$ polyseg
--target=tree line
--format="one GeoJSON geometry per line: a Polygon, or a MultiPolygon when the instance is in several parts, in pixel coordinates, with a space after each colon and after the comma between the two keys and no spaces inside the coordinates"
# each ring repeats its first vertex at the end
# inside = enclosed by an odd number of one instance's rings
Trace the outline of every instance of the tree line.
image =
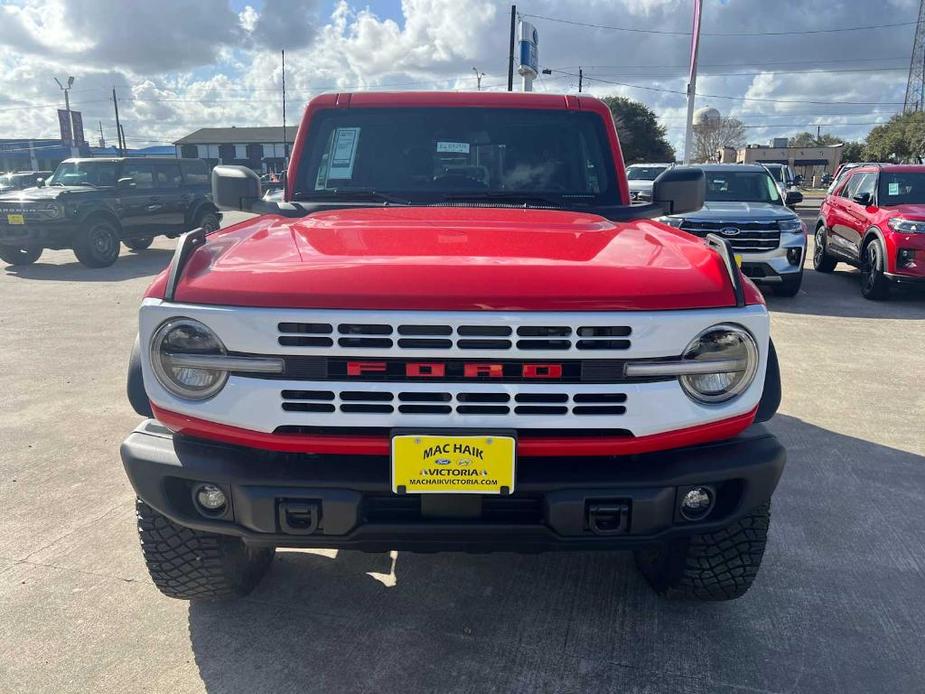
{"type": "MultiPolygon", "coordinates": [[[[788,139],[788,146],[804,148],[835,145],[843,142],[842,162],[877,161],[881,162],[922,163],[925,159],[925,112],[911,112],[894,115],[888,122],[873,128],[864,141],[844,141],[829,133],[802,132],[788,139]]],[[[642,103],[623,97],[606,97],[602,100],[608,105],[614,117],[626,164],[645,162],[672,162],[676,160],[676,152],[668,141],[665,127],[659,124],[655,113],[642,103]]],[[[720,118],[719,121],[694,126],[693,162],[715,161],[718,151],[725,147],[738,149],[746,145],[746,126],[736,118],[720,118]]]]}

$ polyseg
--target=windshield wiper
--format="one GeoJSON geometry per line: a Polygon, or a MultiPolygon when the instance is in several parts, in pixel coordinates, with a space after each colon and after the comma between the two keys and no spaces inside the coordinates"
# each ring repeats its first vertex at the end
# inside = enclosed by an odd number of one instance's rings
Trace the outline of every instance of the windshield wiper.
{"type": "Polygon", "coordinates": [[[527,206],[532,205],[562,207],[565,200],[555,200],[551,198],[526,192],[503,191],[499,192],[451,194],[441,196],[445,201],[500,202],[521,202],[527,206]]]}
{"type": "Polygon", "coordinates": [[[407,205],[411,204],[409,200],[373,189],[361,188],[337,188],[320,191],[312,191],[308,193],[296,193],[293,199],[297,201],[311,202],[332,200],[345,201],[376,201],[390,204],[407,205]]]}

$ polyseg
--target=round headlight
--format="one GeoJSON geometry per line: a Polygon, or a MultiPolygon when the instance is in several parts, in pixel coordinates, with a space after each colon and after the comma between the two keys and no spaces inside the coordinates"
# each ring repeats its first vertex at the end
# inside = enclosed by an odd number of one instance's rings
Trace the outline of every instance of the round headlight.
{"type": "Polygon", "coordinates": [[[754,379],[758,365],[758,351],[756,343],[751,334],[743,327],[729,324],[721,324],[710,327],[695,338],[688,346],[682,356],[682,360],[700,362],[707,364],[712,361],[721,362],[722,370],[680,376],[681,386],[689,397],[700,402],[713,404],[731,400],[746,390],[754,379]]]}
{"type": "Polygon", "coordinates": [[[183,363],[183,357],[192,355],[213,356],[226,354],[226,349],[215,333],[205,325],[192,319],[177,318],[166,321],[155,331],[151,344],[151,361],[155,375],[162,386],[172,394],[183,399],[204,400],[218,393],[224,386],[228,377],[228,371],[193,367],[183,363]]]}

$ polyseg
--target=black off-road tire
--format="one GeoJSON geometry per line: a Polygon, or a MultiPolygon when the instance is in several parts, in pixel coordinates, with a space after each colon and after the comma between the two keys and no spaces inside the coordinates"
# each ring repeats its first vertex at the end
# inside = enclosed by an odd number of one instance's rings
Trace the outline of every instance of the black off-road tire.
{"type": "Polygon", "coordinates": [[[834,271],[838,263],[836,259],[827,254],[826,250],[825,231],[825,227],[820,224],[816,230],[814,238],[814,243],[813,266],[815,271],[823,273],[830,273],[834,271]]]}
{"type": "Polygon", "coordinates": [[[782,274],[782,283],[774,286],[774,295],[781,297],[795,297],[799,292],[803,278],[803,271],[802,269],[797,273],[782,274]]]}
{"type": "Polygon", "coordinates": [[[166,596],[184,600],[219,601],[245,596],[253,590],[269,569],[275,552],[274,548],[256,548],[248,546],[239,538],[197,531],[176,524],[139,499],[136,503],[136,515],[143,554],[150,575],[157,588],[166,596]]]}
{"type": "Polygon", "coordinates": [[[634,552],[637,566],[653,589],[664,598],[709,601],[719,601],[735,599],[745,594],[751,586],[758,572],[766,545],[770,514],[770,503],[765,503],[739,521],[718,531],[672,541],[661,546],[634,552]]]}
{"type": "Polygon", "coordinates": [[[0,258],[6,263],[10,265],[19,266],[30,265],[37,261],[42,254],[44,248],[38,247],[17,247],[4,245],[0,245],[0,258]]]}
{"type": "Polygon", "coordinates": [[[142,251],[147,249],[153,244],[153,237],[135,237],[137,238],[123,239],[123,244],[132,251],[142,251]]]}
{"type": "Polygon", "coordinates": [[[220,218],[217,212],[207,210],[200,213],[197,216],[194,228],[203,228],[208,233],[218,230],[220,227],[220,218]]]}
{"type": "Polygon", "coordinates": [[[74,239],[73,249],[78,261],[91,268],[100,268],[107,267],[115,263],[119,256],[120,244],[120,234],[114,224],[104,219],[91,219],[79,230],[74,239]]]}
{"type": "Polygon", "coordinates": [[[861,292],[863,297],[869,300],[880,301],[888,299],[890,295],[890,280],[884,275],[886,258],[883,247],[879,240],[874,238],[865,245],[861,252],[861,265],[860,269],[861,279],[861,292]]]}

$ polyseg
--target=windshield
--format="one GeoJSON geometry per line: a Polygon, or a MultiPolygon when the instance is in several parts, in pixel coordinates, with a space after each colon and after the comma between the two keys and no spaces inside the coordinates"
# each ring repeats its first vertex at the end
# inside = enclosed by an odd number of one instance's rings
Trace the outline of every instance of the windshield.
{"type": "Polygon", "coordinates": [[[553,204],[619,204],[619,197],[603,121],[596,114],[554,110],[477,108],[377,108],[325,110],[313,118],[293,195],[298,200],[345,198],[372,194],[410,202],[434,202],[457,198],[473,199],[536,200],[553,204]]]}
{"type": "Polygon", "coordinates": [[[706,201],[726,201],[783,204],[777,187],[773,179],[766,172],[752,171],[706,171],[706,201]]]}
{"type": "Polygon", "coordinates": [[[878,202],[880,206],[890,206],[906,204],[925,204],[925,173],[919,172],[905,172],[889,173],[883,172],[880,176],[880,181],[878,195],[878,202]]]}
{"type": "Polygon", "coordinates": [[[639,180],[652,181],[668,168],[664,167],[642,166],[634,165],[627,168],[627,180],[639,180]]]}
{"type": "Polygon", "coordinates": [[[48,185],[57,186],[77,186],[81,185],[104,186],[115,186],[116,180],[118,163],[114,162],[107,162],[80,161],[76,162],[62,162],[48,180],[48,185]]]}

